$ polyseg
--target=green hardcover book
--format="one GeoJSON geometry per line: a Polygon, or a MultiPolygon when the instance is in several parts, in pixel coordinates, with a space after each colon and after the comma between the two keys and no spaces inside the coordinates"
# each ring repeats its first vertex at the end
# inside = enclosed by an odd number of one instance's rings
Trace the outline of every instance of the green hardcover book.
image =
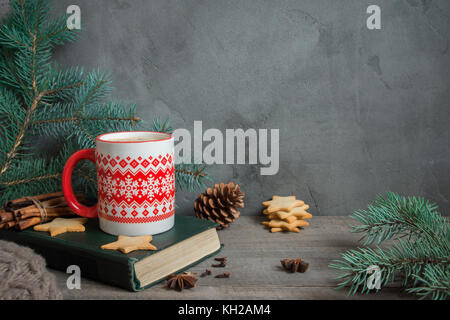
{"type": "Polygon", "coordinates": [[[52,237],[47,233],[28,230],[20,232],[12,230],[0,230],[0,239],[11,241],[30,247],[45,258],[48,266],[65,272],[70,265],[79,265],[82,276],[134,291],[139,291],[159,282],[172,273],[178,272],[196,264],[219,251],[221,246],[216,229],[216,224],[209,221],[184,216],[176,215],[175,220],[175,226],[167,232],[153,236],[152,243],[159,249],[155,251],[136,251],[125,255],[119,251],[103,250],[99,246],[118,240],[116,236],[108,235],[99,229],[97,219],[91,219],[86,225],[86,231],[82,233],[67,233],[52,237]]]}

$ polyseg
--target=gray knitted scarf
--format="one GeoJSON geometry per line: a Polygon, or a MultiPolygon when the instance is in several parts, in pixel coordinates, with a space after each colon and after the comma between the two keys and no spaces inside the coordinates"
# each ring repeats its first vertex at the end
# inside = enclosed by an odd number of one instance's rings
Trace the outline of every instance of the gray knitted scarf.
{"type": "Polygon", "coordinates": [[[51,300],[62,299],[62,293],[57,289],[55,278],[46,269],[46,263],[44,259],[35,253],[29,248],[20,246],[10,242],[0,241],[0,300],[51,300]]]}

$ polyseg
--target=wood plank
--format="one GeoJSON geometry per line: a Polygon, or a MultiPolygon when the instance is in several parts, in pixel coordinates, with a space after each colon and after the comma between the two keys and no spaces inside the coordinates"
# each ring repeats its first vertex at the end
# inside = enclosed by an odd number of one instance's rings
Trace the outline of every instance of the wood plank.
{"type": "Polygon", "coordinates": [[[67,275],[61,272],[53,271],[66,299],[226,299],[380,299],[398,299],[413,298],[400,293],[396,283],[376,294],[347,297],[345,291],[336,291],[336,272],[328,267],[331,261],[338,258],[341,253],[358,245],[359,235],[349,233],[352,220],[346,217],[314,217],[310,226],[298,233],[271,233],[260,224],[264,217],[240,217],[230,228],[219,232],[219,236],[225,247],[220,255],[228,257],[228,264],[226,268],[210,268],[214,262],[212,258],[192,268],[191,271],[200,274],[207,268],[218,274],[228,270],[231,274],[231,279],[217,279],[212,276],[199,279],[196,288],[180,293],[168,290],[158,285],[137,294],[85,279],[82,280],[82,290],[67,290],[66,285],[67,275]],[[311,264],[309,270],[303,274],[298,273],[292,274],[281,269],[280,259],[300,257],[311,264]]]}
{"type": "MultiPolygon", "coordinates": [[[[196,287],[192,289],[179,292],[166,289],[160,284],[141,292],[130,292],[120,289],[85,279],[83,279],[81,290],[63,290],[64,299],[99,299],[116,300],[121,299],[126,300],[130,299],[135,300],[228,300],[236,299],[255,300],[273,300],[288,299],[301,300],[324,299],[328,300],[337,299],[349,299],[353,300],[366,299],[407,299],[412,297],[400,293],[397,289],[387,288],[380,293],[347,297],[345,291],[338,291],[331,287],[299,287],[295,286],[291,287],[281,286],[247,286],[234,283],[236,282],[231,283],[230,279],[215,279],[218,281],[228,282],[228,284],[216,285],[204,285],[202,278],[196,287]]],[[[53,271],[57,277],[59,288],[65,287],[67,275],[61,272],[53,271]]]]}

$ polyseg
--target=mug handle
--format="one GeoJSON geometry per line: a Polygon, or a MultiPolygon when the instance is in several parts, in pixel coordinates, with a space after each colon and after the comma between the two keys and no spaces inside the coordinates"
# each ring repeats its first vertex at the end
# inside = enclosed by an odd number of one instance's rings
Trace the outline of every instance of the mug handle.
{"type": "Polygon", "coordinates": [[[70,208],[78,215],[88,218],[93,218],[97,217],[97,204],[91,207],[85,206],[78,202],[74,194],[72,186],[72,173],[75,166],[79,161],[84,160],[89,160],[95,164],[95,149],[85,149],[77,152],[72,155],[68,160],[65,165],[62,176],[62,184],[64,196],[70,208]]]}

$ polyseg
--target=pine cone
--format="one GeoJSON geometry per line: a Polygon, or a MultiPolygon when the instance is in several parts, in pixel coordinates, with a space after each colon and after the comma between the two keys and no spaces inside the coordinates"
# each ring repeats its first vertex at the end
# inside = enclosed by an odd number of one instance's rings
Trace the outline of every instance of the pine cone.
{"type": "Polygon", "coordinates": [[[205,193],[199,195],[194,204],[194,210],[196,214],[196,217],[209,220],[221,224],[218,228],[219,230],[227,227],[237,219],[241,215],[237,208],[244,208],[244,200],[245,194],[240,190],[240,186],[231,182],[227,184],[222,183],[220,184],[215,184],[214,188],[208,188],[205,193]]]}
{"type": "Polygon", "coordinates": [[[165,286],[170,289],[174,289],[180,291],[184,289],[189,289],[194,287],[196,283],[197,279],[196,275],[192,273],[188,272],[184,272],[184,273],[176,275],[177,274],[172,274],[166,277],[166,281],[167,281],[165,286]]]}

